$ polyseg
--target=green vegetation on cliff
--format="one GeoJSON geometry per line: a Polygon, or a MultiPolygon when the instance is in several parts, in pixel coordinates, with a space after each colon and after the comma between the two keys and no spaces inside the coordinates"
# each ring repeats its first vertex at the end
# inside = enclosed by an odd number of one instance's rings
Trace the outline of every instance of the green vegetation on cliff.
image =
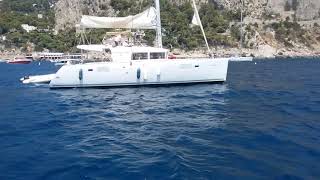
{"type": "MultiPolygon", "coordinates": [[[[77,45],[78,39],[74,29],[67,30],[59,32],[57,36],[53,34],[54,23],[54,9],[50,6],[55,2],[46,0],[4,0],[1,5],[0,20],[0,35],[7,35],[6,47],[26,47],[30,44],[34,44],[35,50],[40,51],[44,49],[48,49],[52,51],[70,51],[77,45]],[[28,33],[22,29],[21,24],[28,24],[37,27],[39,30],[28,33]],[[38,14],[42,14],[44,18],[38,18],[38,14]]],[[[161,0],[161,13],[163,32],[163,42],[165,47],[172,48],[180,48],[189,50],[204,46],[205,44],[199,26],[190,26],[193,15],[193,9],[190,2],[182,3],[178,5],[167,0],[161,0]]],[[[235,26],[229,30],[229,23],[232,21],[238,21],[239,17],[239,13],[233,13],[224,11],[218,8],[212,3],[201,4],[200,16],[208,39],[209,45],[235,46],[239,39],[239,29],[235,26]]],[[[152,6],[153,1],[145,0],[139,2],[130,0],[111,0],[110,4],[115,11],[118,12],[118,16],[125,16],[138,13],[142,11],[147,7],[152,6]]],[[[88,39],[95,44],[101,42],[104,32],[99,30],[92,33],[88,34],[88,39]]],[[[150,44],[154,41],[155,31],[146,31],[146,39],[150,44]]]]}
{"type": "MultiPolygon", "coordinates": [[[[191,50],[205,45],[202,34],[199,27],[190,25],[193,17],[194,11],[191,3],[187,1],[178,5],[167,0],[160,0],[163,35],[163,42],[165,47],[172,48],[179,48],[191,50]]],[[[238,38],[230,36],[226,33],[229,27],[229,22],[236,19],[239,19],[239,13],[234,14],[230,12],[222,11],[212,3],[201,4],[200,16],[205,30],[207,34],[209,45],[221,45],[230,46],[234,45],[238,38]]],[[[124,16],[137,13],[141,11],[141,7],[147,7],[151,5],[150,1],[145,0],[141,3],[136,3],[135,1],[125,0],[112,0],[111,4],[116,11],[121,12],[119,15],[124,16]]],[[[148,30],[146,39],[151,43],[154,41],[154,32],[149,32],[148,30]]]]}
{"type": "Polygon", "coordinates": [[[300,43],[305,45],[308,46],[311,44],[313,44],[312,39],[305,29],[302,28],[300,24],[295,21],[293,22],[289,21],[289,19],[285,20],[287,21],[282,21],[275,23],[274,22],[271,26],[275,31],[275,38],[278,42],[282,43],[287,47],[294,47],[294,44],[292,43],[300,43]]]}
{"type": "Polygon", "coordinates": [[[8,39],[2,44],[5,44],[7,48],[11,48],[15,47],[24,48],[21,50],[26,50],[28,45],[33,44],[36,51],[41,51],[44,49],[48,49],[54,51],[66,51],[72,48],[76,43],[76,39],[74,31],[70,30],[57,35],[53,35],[53,30],[55,23],[54,16],[54,10],[50,7],[53,2],[46,0],[3,0],[0,5],[0,35],[5,35],[8,39]],[[38,30],[27,33],[21,26],[21,24],[26,24],[37,27],[38,30]]]}

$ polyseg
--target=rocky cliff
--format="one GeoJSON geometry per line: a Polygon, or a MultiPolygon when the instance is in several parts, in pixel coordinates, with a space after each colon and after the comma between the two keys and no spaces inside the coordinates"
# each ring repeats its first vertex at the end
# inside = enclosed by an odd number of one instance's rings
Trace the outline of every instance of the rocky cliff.
{"type": "Polygon", "coordinates": [[[110,0],[59,0],[56,4],[55,8],[56,26],[56,30],[62,30],[66,28],[70,28],[75,26],[80,21],[81,15],[88,15],[109,16],[114,16],[114,11],[111,7],[110,4],[110,0]]]}
{"type": "MultiPolygon", "coordinates": [[[[247,16],[254,19],[258,19],[262,20],[266,18],[266,15],[277,15],[277,19],[278,18],[284,19],[289,16],[294,16],[298,20],[308,21],[309,20],[315,20],[320,18],[320,0],[243,0],[243,7],[247,16]]],[[[83,14],[89,15],[108,16],[116,16],[116,13],[113,8],[110,4],[111,0],[58,0],[55,10],[56,12],[56,29],[60,30],[61,29],[75,25],[83,14]]],[[[224,9],[236,11],[240,9],[241,5],[239,0],[198,0],[198,3],[203,3],[208,2],[213,3],[224,9]]],[[[173,2],[179,4],[189,0],[170,0],[173,2]]]]}
{"type": "MultiPolygon", "coordinates": [[[[243,0],[243,6],[241,5],[240,0],[197,0],[197,4],[206,3],[212,3],[222,11],[239,12],[242,6],[245,16],[245,38],[244,45],[249,49],[248,52],[255,54],[269,52],[269,55],[290,54],[290,52],[308,53],[313,52],[320,48],[320,34],[318,24],[320,24],[320,0],[243,0]]],[[[120,14],[113,6],[113,2],[124,2],[128,0],[58,0],[55,7],[56,15],[56,29],[61,30],[72,27],[79,22],[81,15],[85,14],[103,16],[116,16],[120,14]]],[[[146,8],[141,7],[143,3],[149,5],[153,3],[153,0],[139,0],[136,7],[127,7],[130,8],[146,8]]],[[[178,5],[191,0],[170,0],[173,4],[178,5]]],[[[239,22],[235,22],[239,26],[239,22]]]]}
{"type": "MultiPolygon", "coordinates": [[[[294,14],[298,20],[312,20],[320,18],[320,0],[243,0],[244,8],[248,16],[255,18],[263,19],[265,14],[271,13],[280,15],[281,17],[285,17],[289,14],[294,14]]],[[[240,0],[210,0],[216,3],[225,8],[232,10],[236,9],[241,6],[240,0]]]]}

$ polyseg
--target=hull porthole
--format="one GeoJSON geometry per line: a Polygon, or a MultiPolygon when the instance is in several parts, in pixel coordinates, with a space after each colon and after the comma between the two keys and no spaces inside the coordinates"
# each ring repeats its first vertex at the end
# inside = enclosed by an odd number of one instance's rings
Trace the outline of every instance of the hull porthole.
{"type": "Polygon", "coordinates": [[[80,81],[83,80],[83,70],[81,68],[79,71],[79,79],[80,81]]]}
{"type": "Polygon", "coordinates": [[[141,77],[141,69],[139,67],[137,70],[137,79],[140,79],[141,77]]]}

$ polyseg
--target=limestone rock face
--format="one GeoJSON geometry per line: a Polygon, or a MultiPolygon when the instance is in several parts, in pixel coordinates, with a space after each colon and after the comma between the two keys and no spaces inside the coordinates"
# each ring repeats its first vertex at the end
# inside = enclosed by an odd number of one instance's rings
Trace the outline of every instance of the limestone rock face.
{"type": "Polygon", "coordinates": [[[320,1],[318,0],[300,0],[299,2],[298,8],[296,12],[297,18],[301,20],[310,20],[319,19],[320,17],[320,1]]]}
{"type": "Polygon", "coordinates": [[[269,0],[268,5],[268,9],[281,15],[285,14],[286,10],[285,6],[289,4],[290,10],[291,11],[293,11],[298,21],[299,20],[312,20],[319,19],[320,17],[320,1],[318,0],[269,0]]]}
{"type": "Polygon", "coordinates": [[[109,16],[114,16],[115,12],[114,11],[111,7],[110,4],[110,0],[60,0],[56,3],[55,10],[56,26],[56,30],[62,30],[68,27],[68,28],[73,27],[78,23],[79,23],[82,15],[88,15],[109,16]]]}
{"type": "MultiPolygon", "coordinates": [[[[275,14],[280,15],[281,18],[284,19],[289,16],[292,17],[293,15],[299,20],[311,20],[320,19],[320,0],[243,0],[243,8],[247,16],[253,19],[258,19],[263,20],[265,14],[275,14]],[[284,7],[289,4],[290,9],[289,10],[284,7]]],[[[87,15],[110,16],[115,16],[116,12],[112,8],[110,5],[111,0],[58,0],[55,7],[56,15],[56,29],[61,30],[67,27],[74,27],[74,25],[80,21],[81,15],[85,14],[87,15]]],[[[240,0],[195,0],[198,4],[207,2],[216,4],[219,8],[235,11],[239,10],[241,6],[240,0]]],[[[189,0],[169,0],[176,4],[180,4],[189,0]]]]}
{"type": "MultiPolygon", "coordinates": [[[[244,9],[248,15],[252,18],[263,18],[263,14],[270,13],[279,14],[280,16],[285,17],[288,15],[288,11],[285,7],[289,4],[290,10],[296,16],[297,20],[314,20],[320,18],[320,0],[242,0],[244,5],[244,9]]],[[[240,0],[210,0],[216,3],[229,10],[234,10],[241,7],[240,0]]]]}
{"type": "MultiPolygon", "coordinates": [[[[320,22],[320,0],[196,0],[196,4],[207,3],[212,3],[222,10],[234,11],[239,11],[242,6],[245,15],[244,26],[250,26],[253,28],[251,32],[245,32],[244,37],[244,44],[249,48],[247,54],[254,54],[257,56],[272,56],[280,54],[289,55],[295,52],[299,52],[302,54],[308,54],[308,47],[312,51],[315,49],[320,49],[320,31],[318,25],[320,22]],[[302,27],[306,33],[306,37],[303,39],[309,39],[309,46],[300,42],[290,42],[294,46],[290,48],[285,46],[276,39],[275,30],[267,26],[268,25],[288,19],[291,21],[296,20],[302,27]]],[[[112,0],[57,0],[55,8],[56,26],[56,30],[63,30],[67,28],[72,28],[79,23],[82,15],[109,16],[116,16],[120,13],[115,11],[111,5],[112,0]]],[[[179,5],[186,2],[191,2],[191,0],[168,0],[175,5],[179,5]]],[[[137,3],[146,2],[146,1],[151,3],[155,0],[131,0],[137,3]]],[[[240,22],[230,22],[235,24],[240,22]]],[[[226,54],[224,49],[222,54],[226,54]]],[[[232,52],[236,50],[238,49],[232,49],[232,52]]]]}

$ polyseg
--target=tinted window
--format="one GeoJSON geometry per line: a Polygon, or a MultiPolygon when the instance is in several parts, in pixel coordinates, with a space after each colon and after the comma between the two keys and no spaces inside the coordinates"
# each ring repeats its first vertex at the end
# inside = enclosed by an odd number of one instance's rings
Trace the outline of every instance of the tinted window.
{"type": "Polygon", "coordinates": [[[148,59],[148,53],[133,53],[132,56],[132,60],[143,60],[148,59]]]}
{"type": "Polygon", "coordinates": [[[159,52],[161,53],[150,53],[150,59],[165,59],[165,53],[163,52],[159,52]]]}

